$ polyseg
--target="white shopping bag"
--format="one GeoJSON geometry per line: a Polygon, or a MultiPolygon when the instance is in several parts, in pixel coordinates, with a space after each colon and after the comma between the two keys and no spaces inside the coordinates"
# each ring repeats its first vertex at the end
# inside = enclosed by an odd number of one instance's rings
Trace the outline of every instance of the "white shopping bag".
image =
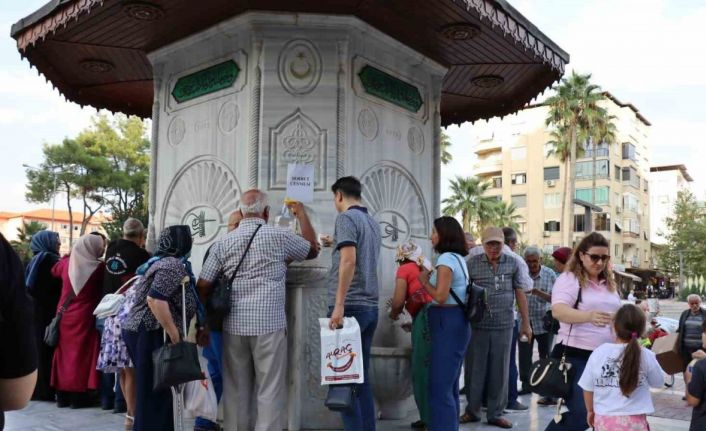
{"type": "Polygon", "coordinates": [[[185,384],[184,395],[184,405],[187,416],[194,418],[199,417],[215,422],[218,415],[218,402],[208,370],[207,360],[199,353],[199,360],[202,371],[205,377],[203,380],[192,381],[185,384]]]}
{"type": "Polygon", "coordinates": [[[356,383],[364,383],[362,347],[360,329],[357,319],[345,317],[343,321],[343,328],[334,330],[329,329],[329,318],[319,318],[321,338],[321,385],[356,383]]]}

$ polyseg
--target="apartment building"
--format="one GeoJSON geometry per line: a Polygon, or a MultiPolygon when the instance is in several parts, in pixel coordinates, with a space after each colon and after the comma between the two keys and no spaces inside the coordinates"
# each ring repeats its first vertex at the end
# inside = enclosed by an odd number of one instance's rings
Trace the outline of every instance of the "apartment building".
{"type": "Polygon", "coordinates": [[[666,237],[669,233],[666,224],[666,218],[672,216],[677,196],[680,191],[690,189],[690,183],[694,181],[689,174],[685,165],[684,164],[672,165],[654,166],[650,168],[650,179],[651,187],[650,192],[651,214],[651,222],[650,227],[652,242],[657,245],[666,245],[666,237]]]}
{"type": "MultiPolygon", "coordinates": [[[[18,235],[18,229],[22,228],[23,224],[35,221],[44,225],[47,229],[53,230],[59,233],[61,241],[61,254],[69,253],[70,245],[69,237],[71,230],[68,211],[56,210],[52,219],[52,209],[38,209],[36,210],[16,213],[12,212],[0,212],[0,232],[9,241],[16,240],[18,235]],[[52,220],[54,228],[52,229],[52,220]]],[[[106,234],[100,225],[107,220],[106,216],[101,211],[91,218],[86,230],[87,233],[94,232],[99,232],[106,234]]],[[[73,215],[73,239],[78,238],[83,218],[83,214],[74,212],[73,215]]]]}
{"type": "MultiPolygon", "coordinates": [[[[474,151],[478,159],[471,173],[490,181],[491,187],[487,194],[515,204],[521,217],[520,226],[522,241],[542,247],[548,252],[563,245],[561,231],[562,216],[561,212],[566,174],[564,164],[552,154],[550,130],[544,125],[548,110],[547,106],[535,105],[509,116],[474,125],[474,151]]],[[[595,201],[593,195],[593,149],[587,148],[576,162],[576,198],[593,203],[602,208],[602,212],[593,215],[593,229],[602,233],[610,240],[613,262],[627,267],[646,268],[651,267],[649,179],[650,148],[648,142],[650,124],[633,105],[621,102],[610,93],[605,93],[606,97],[603,107],[616,118],[616,143],[609,147],[603,144],[596,148],[596,178],[595,201]]],[[[584,208],[574,206],[574,242],[584,235],[584,208]]]]}

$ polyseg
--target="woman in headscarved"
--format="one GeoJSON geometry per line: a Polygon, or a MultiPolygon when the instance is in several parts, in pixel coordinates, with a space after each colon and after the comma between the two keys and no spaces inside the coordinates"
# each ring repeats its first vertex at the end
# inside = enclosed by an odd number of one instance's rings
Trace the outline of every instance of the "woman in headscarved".
{"type": "Polygon", "coordinates": [[[186,299],[185,303],[187,324],[195,314],[197,307],[197,299],[193,284],[194,280],[189,260],[192,244],[192,237],[190,228],[184,224],[166,228],[161,232],[156,253],[151,259],[137,270],[137,275],[143,275],[134,288],[134,303],[126,319],[122,323],[123,338],[135,368],[135,382],[136,404],[133,431],[173,431],[172,397],[170,390],[153,391],[153,371],[152,352],[164,345],[166,336],[168,342],[177,343],[185,337],[182,327],[182,300],[181,283],[185,276],[189,276],[192,284],[186,291],[186,299]]]}
{"type": "Polygon", "coordinates": [[[51,384],[57,391],[57,406],[77,408],[93,406],[94,402],[92,391],[97,390],[99,383],[99,375],[96,368],[99,350],[99,337],[93,313],[101,299],[104,270],[104,264],[101,259],[104,253],[104,240],[99,236],[87,234],[79,238],[74,245],[69,256],[62,257],[52,269],[52,275],[62,280],[62,289],[56,313],[63,313],[59,326],[59,340],[54,353],[51,377],[51,384]]]}
{"type": "Polygon", "coordinates": [[[430,345],[431,341],[427,318],[427,306],[432,300],[431,296],[425,290],[417,278],[423,269],[430,270],[432,266],[430,261],[424,257],[422,248],[412,242],[408,242],[397,247],[396,260],[399,265],[396,275],[394,293],[392,299],[389,317],[393,320],[397,320],[404,307],[413,318],[412,329],[412,377],[414,397],[421,419],[411,424],[412,428],[424,429],[429,423],[428,386],[428,368],[430,345]]]}
{"type": "Polygon", "coordinates": [[[62,290],[62,280],[51,275],[51,270],[59,260],[60,237],[57,232],[42,230],[32,236],[30,248],[34,255],[25,269],[25,284],[28,292],[34,300],[35,335],[39,360],[38,367],[38,380],[32,398],[33,400],[48,401],[55,401],[55,392],[50,383],[52,361],[55,348],[44,344],[44,331],[55,315],[62,290]]]}

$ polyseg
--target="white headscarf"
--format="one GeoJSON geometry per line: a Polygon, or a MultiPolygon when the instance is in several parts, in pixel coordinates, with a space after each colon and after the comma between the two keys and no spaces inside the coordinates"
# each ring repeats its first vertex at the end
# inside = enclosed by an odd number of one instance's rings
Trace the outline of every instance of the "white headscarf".
{"type": "Polygon", "coordinates": [[[406,243],[401,244],[397,247],[395,260],[399,263],[405,260],[409,260],[426,269],[431,270],[432,266],[430,261],[423,256],[423,252],[421,247],[410,241],[406,243]]]}
{"type": "Polygon", "coordinates": [[[78,296],[81,291],[90,277],[99,265],[101,263],[99,259],[103,254],[104,250],[104,243],[101,236],[88,234],[79,238],[71,250],[69,261],[69,278],[75,294],[78,296]]]}

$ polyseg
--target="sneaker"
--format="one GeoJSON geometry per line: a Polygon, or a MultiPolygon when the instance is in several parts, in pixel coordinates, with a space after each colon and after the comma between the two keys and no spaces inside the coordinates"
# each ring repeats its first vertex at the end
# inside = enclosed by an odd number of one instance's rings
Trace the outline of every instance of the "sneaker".
{"type": "Polygon", "coordinates": [[[506,409],[510,411],[523,411],[528,410],[528,406],[525,405],[518,401],[515,401],[515,402],[507,406],[506,409]]]}

